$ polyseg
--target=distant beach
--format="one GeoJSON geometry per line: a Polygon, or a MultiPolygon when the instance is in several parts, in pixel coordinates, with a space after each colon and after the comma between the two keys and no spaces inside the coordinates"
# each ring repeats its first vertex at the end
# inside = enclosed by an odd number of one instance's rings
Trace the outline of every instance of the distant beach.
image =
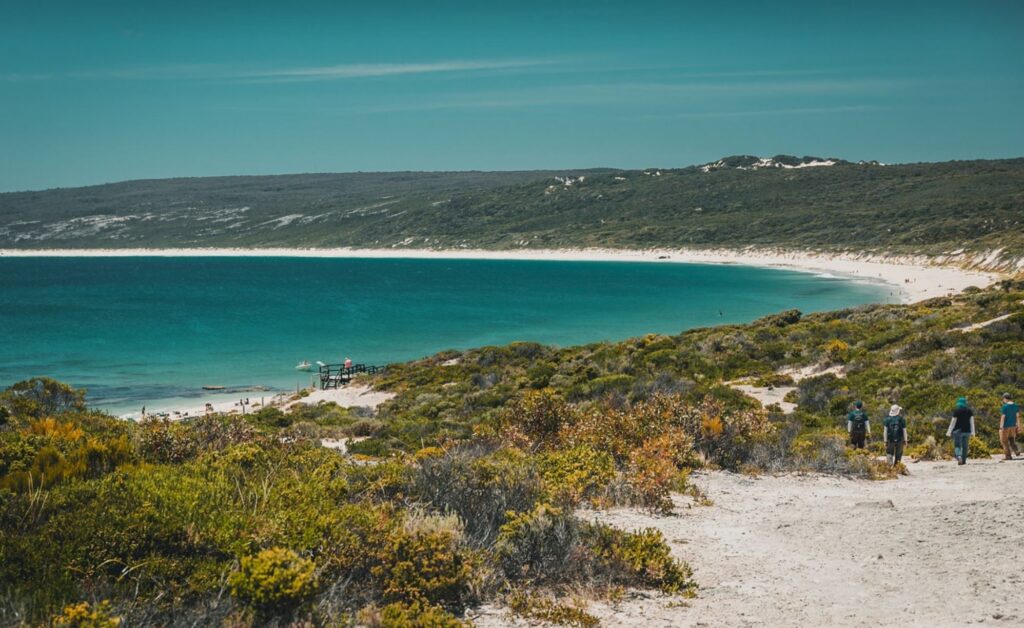
{"type": "Polygon", "coordinates": [[[0,257],[287,257],[312,258],[425,259],[587,261],[685,263],[743,265],[842,276],[858,281],[885,283],[891,287],[893,297],[904,303],[912,303],[931,298],[958,293],[971,286],[985,287],[1000,279],[996,273],[966,269],[942,263],[926,256],[886,255],[790,251],[771,249],[662,249],[628,250],[598,248],[574,249],[486,250],[481,249],[435,250],[424,249],[300,248],[182,248],[164,249],[136,248],[132,249],[38,249],[34,250],[0,249],[0,257]]]}

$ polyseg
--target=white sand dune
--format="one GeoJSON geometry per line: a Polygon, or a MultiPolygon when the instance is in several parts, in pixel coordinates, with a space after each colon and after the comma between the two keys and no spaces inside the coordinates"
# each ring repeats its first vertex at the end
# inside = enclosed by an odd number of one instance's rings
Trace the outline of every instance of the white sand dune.
{"type": "MultiPolygon", "coordinates": [[[[797,408],[797,404],[784,400],[788,393],[797,390],[797,386],[779,386],[765,387],[752,384],[753,378],[744,378],[737,380],[725,382],[725,384],[757,400],[766,408],[776,403],[784,413],[791,413],[797,408]]],[[[835,365],[827,367],[820,365],[810,365],[810,366],[781,369],[780,373],[791,377],[796,385],[805,379],[828,374],[832,374],[838,377],[845,377],[845,368],[841,365],[835,365]]]]}
{"type": "MultiPolygon", "coordinates": [[[[688,499],[677,496],[678,516],[652,516],[628,508],[583,515],[627,530],[651,527],[661,530],[676,556],[690,563],[700,588],[696,599],[684,600],[640,591],[615,606],[594,602],[589,609],[607,626],[673,627],[678,626],[955,626],[973,623],[996,626],[1024,625],[1024,555],[1020,549],[1024,540],[1024,461],[1002,462],[974,459],[962,468],[951,462],[909,464],[911,475],[894,481],[867,481],[815,475],[753,478],[724,472],[701,473],[696,479],[715,504],[691,507],[688,499]]],[[[490,606],[480,609],[479,626],[528,625],[510,618],[504,610],[490,606]]]]}
{"type": "Polygon", "coordinates": [[[333,402],[342,407],[368,407],[375,410],[381,404],[395,397],[395,393],[373,390],[370,386],[353,383],[337,389],[319,390],[314,390],[307,396],[295,401],[291,401],[282,405],[282,410],[288,411],[298,404],[316,405],[321,402],[333,402]]]}

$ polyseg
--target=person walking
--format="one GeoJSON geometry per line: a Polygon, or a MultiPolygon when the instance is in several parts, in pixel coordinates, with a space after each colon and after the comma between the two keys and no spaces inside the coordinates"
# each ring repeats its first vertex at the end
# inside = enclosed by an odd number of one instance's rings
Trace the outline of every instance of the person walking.
{"type": "Polygon", "coordinates": [[[1020,457],[1020,451],[1017,444],[1016,439],[1018,432],[1018,420],[1019,408],[1012,398],[1011,393],[1003,393],[1003,404],[1001,408],[1000,431],[1000,441],[1004,452],[1005,460],[1012,460],[1015,455],[1020,457]]]}
{"type": "Polygon", "coordinates": [[[893,404],[890,409],[888,415],[883,422],[883,434],[888,464],[893,467],[901,462],[904,449],[908,441],[907,425],[900,406],[893,404]]]}
{"type": "Polygon", "coordinates": [[[975,427],[974,414],[968,403],[966,397],[959,397],[946,435],[953,437],[954,453],[959,465],[967,464],[969,440],[975,433],[975,427]]]}
{"type": "Polygon", "coordinates": [[[866,437],[870,434],[870,423],[869,418],[863,407],[863,402],[858,400],[854,405],[854,409],[849,412],[847,416],[847,425],[851,446],[855,448],[865,448],[866,437]]]}

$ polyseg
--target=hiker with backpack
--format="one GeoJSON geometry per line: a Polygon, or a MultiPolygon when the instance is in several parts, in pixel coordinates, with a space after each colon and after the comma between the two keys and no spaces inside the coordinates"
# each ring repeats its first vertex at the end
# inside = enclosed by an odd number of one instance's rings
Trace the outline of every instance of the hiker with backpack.
{"type": "Polygon", "coordinates": [[[868,415],[863,409],[863,402],[858,400],[854,405],[854,409],[849,412],[847,416],[847,425],[851,446],[855,448],[865,448],[866,437],[870,434],[870,424],[868,415]]]}
{"type": "Polygon", "coordinates": [[[967,464],[969,440],[975,433],[975,424],[973,411],[968,404],[966,397],[959,397],[946,435],[953,437],[954,453],[959,465],[967,464]]]}
{"type": "Polygon", "coordinates": [[[887,458],[889,465],[894,466],[900,463],[904,449],[908,441],[907,425],[900,406],[895,404],[890,407],[889,414],[883,422],[883,433],[887,458]]]}
{"type": "Polygon", "coordinates": [[[1019,408],[1012,398],[1011,393],[1003,393],[1003,404],[1001,408],[1000,431],[999,430],[1000,441],[1004,451],[1005,460],[1012,460],[1015,455],[1019,457],[1020,453],[1016,440],[1018,429],[1018,420],[1019,408]]]}

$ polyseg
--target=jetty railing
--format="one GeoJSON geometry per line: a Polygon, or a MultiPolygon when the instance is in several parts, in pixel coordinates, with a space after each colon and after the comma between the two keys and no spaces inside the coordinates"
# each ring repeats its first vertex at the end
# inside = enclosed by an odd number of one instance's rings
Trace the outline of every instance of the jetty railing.
{"type": "Polygon", "coordinates": [[[319,366],[319,372],[320,390],[338,388],[351,382],[354,376],[358,374],[373,374],[386,370],[385,366],[370,365],[362,364],[353,364],[349,366],[342,364],[324,364],[319,366]]]}

